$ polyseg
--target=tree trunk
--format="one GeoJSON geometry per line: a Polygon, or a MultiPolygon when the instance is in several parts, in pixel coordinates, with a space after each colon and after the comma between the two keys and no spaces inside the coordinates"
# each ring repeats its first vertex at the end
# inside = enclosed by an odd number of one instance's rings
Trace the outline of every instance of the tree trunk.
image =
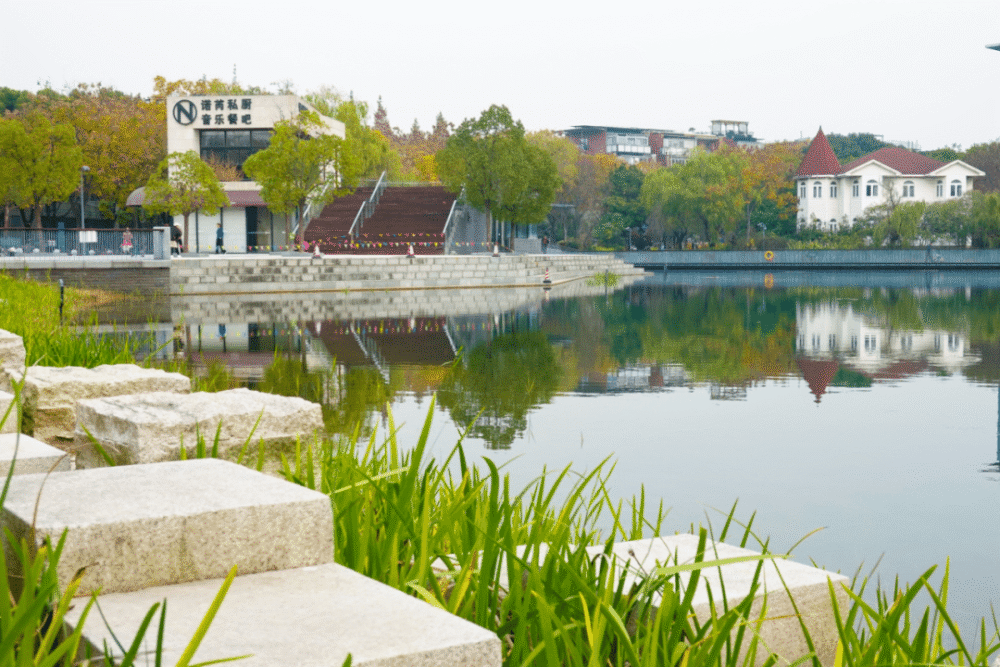
{"type": "Polygon", "coordinates": [[[188,230],[189,226],[189,212],[184,212],[184,219],[183,236],[180,242],[180,248],[183,252],[185,242],[187,242],[189,238],[188,230]]]}
{"type": "Polygon", "coordinates": [[[32,228],[35,229],[40,230],[42,226],[41,221],[42,206],[39,204],[34,207],[33,211],[32,224],[32,228]]]}

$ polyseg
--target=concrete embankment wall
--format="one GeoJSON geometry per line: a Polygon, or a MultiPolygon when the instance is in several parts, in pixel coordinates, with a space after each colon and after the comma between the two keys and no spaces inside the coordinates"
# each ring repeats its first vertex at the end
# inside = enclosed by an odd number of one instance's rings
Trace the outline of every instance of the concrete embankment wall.
{"type": "Polygon", "coordinates": [[[147,260],[134,258],[106,259],[100,258],[50,258],[29,256],[18,258],[0,258],[0,270],[10,275],[26,277],[34,281],[57,283],[62,278],[66,286],[108,290],[125,293],[137,293],[147,295],[167,293],[169,288],[170,264],[166,261],[147,260]]]}
{"type": "Polygon", "coordinates": [[[448,288],[540,286],[548,269],[553,285],[607,271],[620,275],[635,275],[643,272],[608,254],[568,254],[564,255],[438,256],[360,256],[334,255],[315,258],[308,256],[213,256],[176,260],[171,263],[170,280],[170,296],[223,295],[381,290],[411,290],[448,288]]]}
{"type": "Polygon", "coordinates": [[[1000,269],[1000,249],[963,249],[913,248],[908,249],[816,250],[776,250],[770,253],[763,251],[641,251],[614,253],[617,257],[632,265],[653,269],[829,269],[862,270],[895,269],[1000,269]]]}

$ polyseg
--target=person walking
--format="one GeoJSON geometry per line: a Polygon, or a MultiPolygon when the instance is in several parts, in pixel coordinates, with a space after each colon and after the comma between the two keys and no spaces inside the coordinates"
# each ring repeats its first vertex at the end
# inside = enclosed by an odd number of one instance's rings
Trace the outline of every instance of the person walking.
{"type": "Polygon", "coordinates": [[[171,254],[179,257],[181,256],[182,238],[182,232],[178,225],[174,223],[171,228],[171,254]]]}
{"type": "Polygon", "coordinates": [[[224,247],[224,230],[221,222],[217,224],[216,239],[215,254],[224,254],[226,251],[224,247]]]}
{"type": "Polygon", "coordinates": [[[129,255],[132,253],[133,243],[133,236],[131,231],[126,228],[123,232],[121,249],[123,254],[129,255]]]}

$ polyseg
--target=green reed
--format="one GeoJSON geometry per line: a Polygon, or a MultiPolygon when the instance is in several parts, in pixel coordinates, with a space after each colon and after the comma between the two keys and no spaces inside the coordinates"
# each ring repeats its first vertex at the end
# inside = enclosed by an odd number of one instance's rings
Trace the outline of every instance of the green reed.
{"type": "MultiPolygon", "coordinates": [[[[362,442],[356,429],[352,438],[296,446],[290,457],[281,456],[281,471],[287,479],[328,494],[334,507],[335,561],[496,632],[502,641],[504,666],[734,666],[821,663],[814,653],[780,657],[769,652],[756,633],[765,612],[752,613],[753,597],[760,592],[760,564],[747,599],[727,601],[724,591],[712,591],[717,607],[709,619],[696,615],[692,600],[703,570],[721,565],[713,558],[707,529],[700,527],[698,556],[693,564],[671,564],[634,578],[610,555],[613,542],[661,535],[664,517],[663,506],[647,507],[643,492],[625,502],[612,500],[607,483],[614,466],[607,461],[583,476],[566,469],[544,473],[520,490],[486,457],[482,469],[468,462],[461,439],[440,463],[426,456],[433,401],[415,448],[401,451],[389,414],[389,432],[381,442],[374,433],[362,442]],[[612,527],[605,535],[597,528],[600,524],[612,527]]],[[[979,628],[979,649],[970,651],[946,611],[947,576],[937,592],[926,582],[930,572],[912,587],[876,592],[877,604],[870,606],[863,599],[866,581],[855,581],[849,608],[837,612],[840,642],[834,667],[904,664],[988,665],[989,657],[1000,650],[1000,632],[979,628]],[[920,613],[913,598],[923,589],[932,596],[934,607],[920,613]]],[[[759,559],[779,558],[747,526],[738,527],[733,506],[713,540],[727,540],[763,551],[759,559]]],[[[814,646],[804,621],[799,621],[807,646],[814,646]]]]}
{"type": "Polygon", "coordinates": [[[134,363],[137,355],[147,341],[145,337],[103,335],[96,333],[96,316],[81,325],[73,323],[83,299],[83,291],[70,288],[65,289],[66,302],[60,317],[60,294],[57,286],[14,277],[0,273],[0,328],[21,336],[25,345],[27,365],[32,365],[93,367],[104,364],[134,363]]]}

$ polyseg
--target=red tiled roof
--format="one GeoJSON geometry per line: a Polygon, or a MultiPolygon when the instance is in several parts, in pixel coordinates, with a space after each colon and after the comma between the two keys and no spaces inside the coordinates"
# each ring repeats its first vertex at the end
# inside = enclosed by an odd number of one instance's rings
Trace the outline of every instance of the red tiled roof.
{"type": "Polygon", "coordinates": [[[907,175],[919,175],[928,174],[943,166],[946,163],[897,147],[884,147],[844,165],[843,171],[848,171],[873,160],[907,175]]]}
{"type": "Polygon", "coordinates": [[[839,362],[835,360],[819,360],[800,357],[795,361],[812,392],[816,397],[815,402],[819,403],[822,396],[825,392],[827,387],[839,369],[839,362]]]}
{"type": "Polygon", "coordinates": [[[796,173],[796,177],[805,176],[835,175],[841,173],[841,167],[821,127],[810,145],[796,173]]]}

